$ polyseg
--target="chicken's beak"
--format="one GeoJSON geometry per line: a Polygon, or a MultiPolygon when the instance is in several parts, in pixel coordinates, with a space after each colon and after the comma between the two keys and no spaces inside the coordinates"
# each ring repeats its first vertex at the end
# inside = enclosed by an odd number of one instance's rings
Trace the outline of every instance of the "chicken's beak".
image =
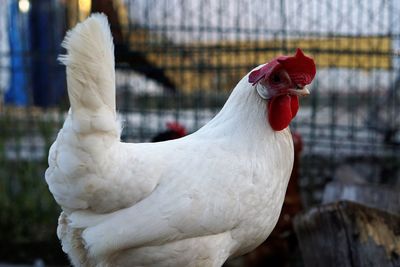
{"type": "Polygon", "coordinates": [[[298,88],[294,89],[289,89],[289,92],[294,95],[301,96],[306,96],[310,94],[310,92],[307,87],[302,87],[304,88],[296,89],[298,88]]]}

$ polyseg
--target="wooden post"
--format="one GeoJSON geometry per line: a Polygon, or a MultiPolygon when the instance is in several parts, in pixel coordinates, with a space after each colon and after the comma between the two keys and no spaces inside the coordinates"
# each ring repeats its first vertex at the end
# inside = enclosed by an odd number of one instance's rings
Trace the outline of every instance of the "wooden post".
{"type": "Polygon", "coordinates": [[[337,202],[323,205],[313,208],[299,216],[295,218],[295,231],[298,238],[305,266],[320,267],[347,267],[386,266],[390,267],[400,266],[400,216],[352,202],[346,201],[337,202]]]}

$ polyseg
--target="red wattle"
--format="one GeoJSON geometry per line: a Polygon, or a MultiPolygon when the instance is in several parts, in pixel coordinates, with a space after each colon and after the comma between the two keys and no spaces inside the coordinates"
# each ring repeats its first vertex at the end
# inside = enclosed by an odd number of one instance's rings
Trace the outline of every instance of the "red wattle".
{"type": "Polygon", "coordinates": [[[299,100],[297,95],[293,95],[289,96],[291,97],[291,105],[292,119],[296,116],[299,109],[299,100]]]}
{"type": "Polygon", "coordinates": [[[296,116],[299,107],[298,96],[281,95],[283,96],[278,96],[272,99],[268,103],[268,119],[271,126],[275,131],[280,131],[288,127],[292,119],[296,116]]]}

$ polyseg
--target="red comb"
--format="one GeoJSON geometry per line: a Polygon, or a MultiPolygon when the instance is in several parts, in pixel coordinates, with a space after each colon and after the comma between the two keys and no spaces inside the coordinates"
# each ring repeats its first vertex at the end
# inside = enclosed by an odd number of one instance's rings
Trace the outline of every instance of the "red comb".
{"type": "Polygon", "coordinates": [[[257,70],[252,71],[249,76],[248,81],[254,85],[258,82],[265,77],[270,75],[276,68],[280,66],[279,62],[275,59],[274,60],[270,62],[261,68],[257,70]]]}
{"type": "Polygon", "coordinates": [[[290,77],[295,84],[304,85],[310,84],[315,76],[316,72],[316,67],[313,59],[305,55],[299,47],[294,56],[281,56],[275,59],[267,64],[261,68],[250,73],[248,81],[254,85],[263,78],[267,76],[274,71],[277,67],[282,66],[288,73],[290,77]]]}
{"type": "Polygon", "coordinates": [[[175,132],[179,135],[183,137],[184,136],[187,134],[185,127],[180,124],[177,122],[168,122],[166,125],[168,129],[175,132]]]}
{"type": "Polygon", "coordinates": [[[281,64],[282,64],[285,69],[288,73],[290,77],[295,84],[305,85],[310,84],[315,76],[316,72],[316,67],[313,59],[304,55],[304,54],[300,48],[298,48],[294,57],[280,57],[276,60],[281,64]]]}

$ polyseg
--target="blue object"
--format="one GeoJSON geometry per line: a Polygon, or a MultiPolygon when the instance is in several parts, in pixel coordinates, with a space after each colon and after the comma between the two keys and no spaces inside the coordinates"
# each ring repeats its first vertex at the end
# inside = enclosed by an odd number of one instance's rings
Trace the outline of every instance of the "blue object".
{"type": "Polygon", "coordinates": [[[29,100],[27,92],[28,88],[27,61],[24,55],[29,49],[29,43],[26,39],[28,33],[26,20],[24,20],[24,14],[19,13],[18,5],[18,1],[11,1],[9,7],[8,18],[9,32],[8,30],[10,49],[10,66],[11,70],[10,77],[10,85],[5,95],[4,100],[6,104],[11,104],[19,106],[24,106],[28,105],[29,100]]]}
{"type": "Polygon", "coordinates": [[[37,106],[44,107],[54,106],[58,104],[66,91],[65,74],[65,70],[57,60],[58,55],[61,53],[61,43],[63,38],[65,25],[64,24],[64,9],[54,0],[42,0],[33,2],[30,14],[30,33],[31,49],[33,56],[31,63],[31,74],[33,94],[33,104],[37,106]]]}

